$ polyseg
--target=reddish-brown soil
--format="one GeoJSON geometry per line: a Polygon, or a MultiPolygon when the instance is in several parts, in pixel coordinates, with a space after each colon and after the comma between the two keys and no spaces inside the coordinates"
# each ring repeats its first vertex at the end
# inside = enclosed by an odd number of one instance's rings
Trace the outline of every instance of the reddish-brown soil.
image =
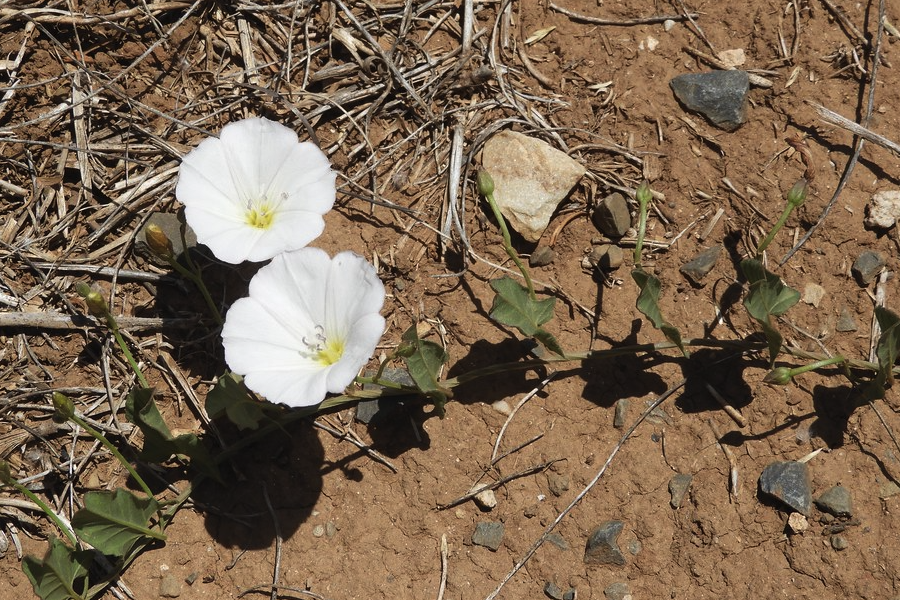
{"type": "MultiPolygon", "coordinates": [[[[327,417],[329,427],[351,429],[397,467],[395,473],[353,445],[303,421],[253,446],[228,467],[226,485],[205,484],[169,528],[166,546],[144,553],[120,579],[136,597],[233,598],[269,595],[280,537],[279,581],[283,598],[437,598],[444,571],[446,599],[485,599],[598,472],[624,434],[612,426],[616,401],[628,399],[627,425],[661,394],[685,378],[687,383],[628,439],[598,483],[556,528],[568,549],[546,542],[498,594],[506,599],[542,598],[547,582],[595,600],[614,582],[627,583],[634,598],[899,598],[898,493],[889,484],[900,476],[896,391],[854,410],[860,392],[835,371],[803,375],[786,388],[765,385],[766,355],[734,350],[696,350],[688,360],[668,351],[499,376],[457,388],[442,420],[411,402],[374,428],[353,422],[351,409],[327,417]],[[842,533],[848,547],[836,551],[817,508],[802,534],[787,529],[788,511],[758,496],[757,479],[767,463],[801,458],[820,448],[809,464],[814,496],[839,483],[853,493],[854,518],[842,533]],[[624,567],[584,564],[586,538],[599,523],[621,519],[624,567]],[[551,460],[553,467],[509,482],[497,490],[498,507],[485,513],[471,502],[439,509],[473,487],[551,460]],[[500,442],[501,453],[542,436],[491,467],[492,448],[506,417],[491,406],[500,399],[514,405],[552,371],[556,377],[518,411],[500,442]],[[475,525],[500,520],[506,529],[498,551],[471,544],[475,525]],[[693,474],[689,496],[673,510],[667,485],[675,473],[693,474]],[[713,400],[708,383],[742,412],[749,424],[739,428],[713,400]],[[731,494],[725,447],[733,455],[738,484],[731,494]],[[441,538],[449,549],[442,568],[441,538]]],[[[554,239],[555,262],[532,272],[537,280],[558,286],[556,316],[547,326],[571,352],[664,340],[636,310],[630,246],[623,267],[606,282],[581,265],[597,233],[585,209],[608,193],[610,182],[634,188],[645,176],[664,198],[648,226],[648,239],[678,242],[665,250],[645,249],[645,262],[662,279],[661,310],[689,338],[745,339],[758,331],[743,307],[737,266],[780,216],[786,193],[807,169],[789,138],[810,152],[810,197],[767,251],[769,267],[800,292],[813,283],[826,291],[817,307],[801,301],[777,322],[788,343],[806,350],[868,360],[875,293],[850,277],[850,265],[863,250],[876,250],[896,269],[897,233],[867,230],[862,223],[872,193],[898,187],[899,157],[869,142],[829,215],[794,256],[780,267],[784,254],[820,219],[854,150],[853,135],[819,120],[811,101],[859,122],[865,114],[872,54],[819,0],[688,3],[709,46],[688,23],[615,26],[578,22],[534,0],[512,3],[509,48],[493,46],[505,82],[458,87],[472,65],[487,64],[498,3],[477,3],[474,61],[456,73],[440,64],[450,83],[416,84],[436,117],[427,117],[399,84],[364,101],[383,105],[349,125],[341,110],[317,111],[309,121],[340,172],[338,202],[317,245],[331,252],[350,248],[377,262],[389,293],[383,351],[389,353],[412,322],[427,322],[449,353],[448,375],[527,356],[516,334],[488,319],[496,270],[439,241],[453,127],[464,131],[466,227],[473,253],[496,264],[506,261],[498,230],[477,199],[472,182],[484,133],[498,123],[554,142],[553,131],[590,172],[562,210],[581,212],[554,239]],[[668,83],[677,74],[710,70],[685,49],[710,53],[743,48],[748,69],[760,69],[773,87],[751,87],[747,123],[728,134],[678,105],[668,83]],[[677,269],[703,249],[720,242],[727,248],[702,287],[692,286],[677,269]],[[549,87],[537,82],[516,52],[521,40],[548,26],[554,30],[524,50],[549,87]],[[369,203],[374,186],[383,200],[419,211],[416,217],[369,203]],[[505,100],[509,88],[532,96],[518,113],[505,100]],[[643,168],[606,149],[614,143],[645,159],[643,168]],[[857,331],[835,332],[843,309],[857,321],[857,331]],[[719,208],[725,213],[703,241],[698,238],[719,208]],[[525,114],[542,114],[544,127],[525,122],[525,114]]],[[[192,5],[94,22],[65,15],[113,15],[131,5],[100,0],[0,10],[0,48],[11,61],[26,43],[16,77],[0,75],[0,84],[16,91],[0,111],[0,179],[25,191],[0,188],[3,311],[83,311],[71,284],[89,276],[34,267],[40,261],[153,270],[131,251],[133,233],[150,210],[173,212],[176,158],[204,139],[202,133],[249,114],[265,114],[303,130],[295,111],[307,117],[347,83],[340,78],[310,82],[304,95],[302,67],[275,81],[286,60],[277,44],[292,24],[292,60],[302,65],[308,44],[332,43],[312,61],[313,72],[327,64],[356,64],[331,33],[339,26],[360,36],[335,4],[260,9],[243,3],[205,3],[158,43],[192,5]],[[99,91],[87,110],[93,192],[85,192],[71,105],[54,118],[40,118],[73,97],[73,88],[99,91]],[[238,29],[245,18],[260,74],[245,81],[238,29]],[[112,184],[166,172],[143,200],[112,184]]],[[[40,425],[50,417],[45,389],[86,388],[72,397],[98,420],[111,419],[102,389],[108,372],[115,402],[127,393],[127,371],[96,329],[1,330],[2,434],[40,425]]],[[[225,367],[215,334],[205,327],[133,333],[164,414],[173,430],[208,432],[177,382],[177,372],[201,399],[225,367]]],[[[21,479],[51,469],[34,490],[69,515],[71,501],[90,489],[123,486],[123,474],[110,457],[98,452],[74,476],[53,468],[63,451],[84,457],[91,445],[60,432],[42,441],[19,442],[5,452],[21,479]]],[[[409,67],[422,58],[416,45],[439,57],[459,46],[460,3],[444,3],[411,22],[397,51],[409,67]],[[449,11],[448,25],[425,35],[449,11]]],[[[176,288],[123,281],[117,283],[115,310],[123,315],[196,317],[204,311],[200,300],[176,288]]],[[[868,128],[890,138],[900,129],[897,40],[885,32],[868,128]]],[[[567,1],[565,9],[611,20],[680,13],[682,3],[567,1]]],[[[8,537],[15,527],[25,553],[43,555],[52,526],[41,515],[2,505],[0,519],[8,537]]],[[[0,597],[33,597],[14,546],[0,560],[0,597]]],[[[217,298],[226,303],[243,294],[253,267],[209,269],[217,298]]],[[[389,49],[401,20],[372,21],[373,11],[400,16],[403,8],[353,3],[350,9],[379,31],[378,42],[389,49]]],[[[847,20],[874,41],[879,3],[839,2],[847,20]]],[[[889,308],[900,294],[894,277],[883,286],[889,308]]],[[[887,19],[900,23],[900,3],[887,2],[887,19]]],[[[220,424],[229,441],[245,435],[220,424]]],[[[187,483],[169,470],[167,476],[177,488],[187,483]]],[[[554,218],[543,242],[564,221],[554,218]]],[[[524,256],[534,247],[514,239],[524,256]]],[[[110,291],[109,277],[93,280],[110,291]]]]}

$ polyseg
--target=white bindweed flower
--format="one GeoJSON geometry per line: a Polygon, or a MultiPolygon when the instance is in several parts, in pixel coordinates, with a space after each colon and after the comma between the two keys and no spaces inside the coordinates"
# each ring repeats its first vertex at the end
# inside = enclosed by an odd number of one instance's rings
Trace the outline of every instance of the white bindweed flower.
{"type": "Polygon", "coordinates": [[[385,321],[380,314],[386,291],[373,266],[354,252],[342,252],[331,258],[322,250],[310,247],[279,255],[257,272],[250,282],[249,296],[236,301],[227,313],[222,334],[226,362],[233,371],[244,376],[246,385],[272,402],[295,406],[308,406],[320,403],[328,393],[341,393],[356,377],[360,369],[371,357],[384,331],[385,321]]]}
{"type": "Polygon", "coordinates": [[[265,261],[282,252],[302,248],[321,234],[324,228],[323,215],[332,208],[336,197],[335,174],[326,155],[312,142],[299,142],[295,131],[265,118],[249,118],[226,125],[218,138],[207,138],[183,158],[175,194],[185,206],[186,220],[196,234],[199,242],[206,245],[219,260],[234,264],[244,261],[265,261]]]}

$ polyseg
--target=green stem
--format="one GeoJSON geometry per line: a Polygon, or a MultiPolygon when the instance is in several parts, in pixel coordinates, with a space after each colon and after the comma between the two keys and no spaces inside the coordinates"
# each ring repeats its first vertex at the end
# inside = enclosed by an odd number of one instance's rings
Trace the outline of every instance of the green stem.
{"type": "Polygon", "coordinates": [[[66,415],[68,419],[80,426],[112,453],[138,484],[148,497],[154,496],[149,487],[143,479],[119,451],[103,434],[92,427],[86,421],[74,414],[66,415]]]}
{"type": "Polygon", "coordinates": [[[638,229],[634,254],[634,263],[636,268],[640,269],[642,264],[642,249],[646,232],[649,202],[652,198],[652,196],[648,182],[644,181],[638,188],[635,195],[639,205],[639,212],[638,229]]]}
{"type": "Polygon", "coordinates": [[[136,375],[142,387],[146,389],[149,385],[123,338],[121,334],[115,318],[111,313],[107,313],[106,320],[108,326],[115,338],[127,361],[136,375]]]}
{"type": "Polygon", "coordinates": [[[9,483],[18,491],[24,495],[30,500],[41,508],[41,509],[56,525],[66,536],[74,547],[79,549],[80,545],[70,527],[67,527],[56,513],[49,506],[23,485],[15,481],[9,483]]]}
{"type": "Polygon", "coordinates": [[[832,365],[845,363],[846,361],[843,356],[838,355],[838,356],[833,357],[816,361],[816,362],[799,367],[790,369],[790,376],[792,377],[807,372],[826,367],[832,365]]]}
{"type": "Polygon", "coordinates": [[[485,196],[500,227],[505,249],[508,255],[514,262],[522,274],[526,284],[530,298],[536,301],[536,297],[533,284],[529,274],[527,270],[522,263],[512,245],[511,238],[509,231],[499,207],[496,202],[492,193],[487,193],[485,196]]]}
{"type": "Polygon", "coordinates": [[[781,216],[772,229],[760,244],[757,249],[757,257],[760,257],[773,240],[775,236],[785,224],[795,206],[789,203],[785,208],[781,216]]]}
{"type": "Polygon", "coordinates": [[[164,256],[171,267],[175,269],[180,274],[188,279],[198,288],[212,315],[218,326],[222,326],[224,321],[203,280],[197,272],[197,268],[189,256],[189,249],[184,252],[186,259],[194,270],[188,269],[181,265],[175,257],[171,256],[164,256]]]}

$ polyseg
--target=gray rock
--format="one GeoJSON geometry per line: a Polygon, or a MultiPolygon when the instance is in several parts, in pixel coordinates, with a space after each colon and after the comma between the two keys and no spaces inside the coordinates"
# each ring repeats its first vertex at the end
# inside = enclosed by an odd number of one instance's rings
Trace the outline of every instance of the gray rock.
{"type": "Polygon", "coordinates": [[[874,194],[867,208],[864,223],[867,227],[879,229],[887,229],[893,227],[900,216],[900,190],[889,190],[878,192],[874,194]]]}
{"type": "Polygon", "coordinates": [[[858,330],[858,326],[855,320],[847,308],[842,306],[838,320],[835,327],[836,331],[841,332],[854,332],[858,330]]]}
{"type": "MultiPolygon", "coordinates": [[[[388,420],[402,404],[397,397],[385,399],[375,399],[358,402],[354,417],[356,421],[365,424],[374,424],[383,419],[388,420]]],[[[415,383],[406,369],[386,368],[382,374],[382,379],[402,385],[411,387],[415,387],[415,383]]],[[[363,385],[363,390],[379,390],[380,386],[368,383],[363,385]]],[[[364,376],[373,377],[377,372],[373,370],[367,370],[364,376]]]]}
{"type": "Polygon", "coordinates": [[[177,598],[181,595],[183,586],[181,581],[179,581],[172,573],[168,572],[162,576],[159,588],[159,596],[163,598],[177,598]]]}
{"type": "Polygon", "coordinates": [[[884,259],[880,253],[872,251],[863,251],[853,264],[851,268],[851,272],[861,286],[867,286],[872,282],[886,264],[884,259]]]}
{"type": "Polygon", "coordinates": [[[684,275],[695,285],[702,285],[702,279],[713,269],[720,255],[723,248],[720,244],[705,250],[683,265],[679,270],[684,275]]]}
{"type": "Polygon", "coordinates": [[[810,479],[807,465],[796,461],[774,462],[765,468],[759,478],[759,488],[762,493],[781,502],[789,507],[805,516],[809,516],[812,504],[810,479]]]}
{"type": "Polygon", "coordinates": [[[563,600],[563,591],[558,585],[553,582],[547,582],[544,587],[544,592],[546,596],[554,600],[563,600]]]}
{"type": "Polygon", "coordinates": [[[613,422],[615,428],[620,429],[624,427],[629,405],[627,398],[621,398],[615,403],[614,424],[613,422]]]}
{"type": "Polygon", "coordinates": [[[814,502],[817,508],[836,517],[851,517],[853,512],[852,505],[852,497],[850,491],[842,486],[838,485],[829,489],[819,496],[814,502]]]}
{"type": "Polygon", "coordinates": [[[576,600],[577,596],[577,592],[573,587],[563,594],[563,600],[576,600]]]}
{"type": "Polygon", "coordinates": [[[555,252],[550,247],[541,245],[532,252],[529,258],[529,266],[534,267],[540,267],[549,265],[555,260],[556,256],[555,252]]]}
{"type": "Polygon", "coordinates": [[[621,566],[626,564],[625,558],[617,544],[617,539],[624,526],[622,521],[613,520],[604,522],[592,532],[587,542],[583,559],[585,564],[602,565],[616,565],[621,566]]]}
{"type": "Polygon", "coordinates": [[[594,268],[607,273],[611,272],[619,268],[624,263],[624,254],[621,248],[617,246],[608,244],[603,244],[593,248],[587,258],[590,265],[594,268]]]}
{"type": "Polygon", "coordinates": [[[689,110],[703,114],[714,125],[727,131],[733,131],[745,122],[747,98],[749,90],[749,76],[745,71],[733,70],[724,70],[701,73],[680,75],[670,80],[670,86],[678,100],[689,110]]]}
{"type": "Polygon", "coordinates": [[[570,549],[568,542],[560,535],[554,532],[548,535],[546,541],[556,546],[560,549],[566,551],[570,549]]]}
{"type": "Polygon", "coordinates": [[[631,597],[631,592],[627,583],[623,582],[615,582],[606,587],[603,592],[605,596],[608,600],[624,600],[631,597]]]}
{"type": "Polygon", "coordinates": [[[593,222],[599,231],[611,238],[622,238],[631,226],[631,215],[627,201],[621,193],[614,192],[601,200],[595,208],[592,215],[593,222]]]}
{"type": "Polygon", "coordinates": [[[676,474],[670,479],[669,486],[669,491],[671,496],[670,503],[673,509],[678,509],[681,505],[692,481],[692,475],[688,474],[676,474]]]}
{"type": "Polygon", "coordinates": [[[842,535],[838,534],[831,535],[830,541],[832,548],[838,551],[842,551],[848,548],[849,544],[848,540],[842,535]]]}
{"type": "Polygon", "coordinates": [[[504,525],[500,522],[481,522],[477,524],[472,537],[473,544],[485,547],[493,551],[497,551],[500,546],[504,532],[504,525]]]}
{"type": "Polygon", "coordinates": [[[585,166],[541,140],[508,130],[493,135],[485,144],[482,154],[483,167],[491,176],[494,182],[494,197],[503,215],[514,229],[530,242],[537,242],[548,225],[554,211],[586,172],[585,166]]]}
{"type": "Polygon", "coordinates": [[[547,476],[549,489],[554,496],[559,497],[564,493],[569,490],[569,485],[570,485],[568,476],[559,473],[549,472],[547,476]]]}

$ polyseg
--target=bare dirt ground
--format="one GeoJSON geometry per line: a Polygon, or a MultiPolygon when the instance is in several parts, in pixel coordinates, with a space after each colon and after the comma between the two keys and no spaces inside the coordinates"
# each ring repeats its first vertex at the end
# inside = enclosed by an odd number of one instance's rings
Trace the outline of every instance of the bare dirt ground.
{"type": "MultiPolygon", "coordinates": [[[[800,292],[815,283],[826,292],[816,306],[802,301],[778,322],[789,344],[812,352],[869,358],[875,286],[861,287],[849,273],[861,251],[878,250],[895,270],[897,233],[864,228],[865,205],[874,192],[898,187],[899,157],[869,142],[827,217],[821,220],[858,143],[851,133],[819,119],[813,101],[890,138],[900,129],[897,40],[885,30],[876,72],[873,55],[879,19],[878,2],[680,2],[558,0],[565,10],[619,24],[586,23],[545,2],[311,3],[69,1],[0,5],[0,233],[2,317],[85,314],[72,284],[89,280],[110,293],[116,315],[190,320],[132,331],[129,338],[159,395],[157,402],[172,429],[208,434],[197,407],[225,367],[217,335],[196,293],[157,279],[145,283],[115,269],[164,273],[133,252],[136,231],[151,212],[177,212],[173,193],[179,157],[230,121],[261,114],[295,128],[305,140],[307,122],[339,172],[338,202],[317,245],[331,252],[351,248],[377,263],[387,288],[385,352],[413,322],[426,321],[450,355],[449,374],[526,356],[520,340],[490,320],[492,263],[507,263],[499,234],[473,189],[479,149],[489,134],[506,127],[541,137],[583,163],[590,170],[547,229],[557,258],[532,274],[559,298],[549,328],[568,350],[602,349],[664,339],[636,311],[630,259],[606,281],[581,265],[598,233],[587,214],[615,186],[633,189],[645,177],[663,197],[649,223],[647,238],[672,245],[644,253],[662,283],[661,308],[686,337],[744,340],[758,331],[741,305],[736,264],[774,224],[792,185],[812,166],[811,195],[768,251],[769,267],[800,292]],[[747,69],[772,83],[751,87],[747,123],[729,134],[683,109],[668,86],[675,75],[714,69],[704,57],[743,48],[747,69]],[[700,251],[717,243],[727,249],[701,287],[691,285],[677,269],[700,251]],[[621,23],[654,15],[672,15],[673,25],[621,23]],[[777,263],[816,224],[815,232],[782,267],[777,263]],[[855,331],[835,331],[843,310],[859,325],[855,331]],[[459,229],[448,218],[448,193],[458,199],[459,229]],[[719,208],[721,219],[700,239],[719,208]]],[[[631,435],[597,484],[555,529],[560,543],[545,543],[500,591],[500,598],[540,598],[549,582],[583,600],[615,597],[609,585],[625,582],[633,598],[899,598],[898,496],[897,395],[853,409],[859,393],[835,372],[801,375],[791,387],[765,385],[766,356],[737,350],[700,350],[687,361],[670,351],[510,374],[458,388],[443,420],[411,401],[370,427],[354,422],[352,409],[319,418],[336,436],[306,420],[252,446],[229,466],[227,485],[205,484],[168,529],[168,543],[141,555],[106,597],[237,598],[270,595],[274,575],[284,598],[485,598],[495,590],[559,514],[594,478],[624,434],[612,426],[616,402],[627,398],[627,425],[668,388],[687,382],[631,435]],[[810,468],[814,496],[839,483],[853,493],[854,515],[842,533],[847,548],[835,550],[824,515],[814,508],[804,533],[787,530],[788,510],[758,496],[757,479],[767,463],[799,459],[818,449],[810,468]],[[597,524],[621,519],[624,566],[583,563],[585,540],[597,524]],[[550,460],[553,466],[501,485],[496,509],[485,513],[470,501],[440,509],[479,481],[494,481],[550,460]],[[514,405],[536,386],[541,391],[520,409],[502,436],[500,453],[543,436],[492,465],[492,449],[506,418],[491,405],[500,399],[514,405]],[[503,542],[495,552],[470,542],[477,523],[503,522],[503,542]],[[679,509],[670,507],[669,481],[676,472],[694,475],[688,496],[679,509]],[[741,429],[713,401],[707,383],[737,407],[749,423],[741,429]],[[344,439],[347,430],[390,461],[395,471],[344,439]],[[733,460],[738,484],[731,492],[729,457],[733,460]]],[[[48,390],[67,389],[80,410],[100,423],[125,422],[121,401],[133,382],[103,330],[70,321],[2,325],[0,447],[18,479],[67,516],[87,490],[124,486],[124,472],[109,455],[51,423],[48,390]]],[[[33,597],[16,548],[41,557],[54,526],[8,489],[0,497],[0,517],[8,545],[0,562],[0,596],[33,597]]],[[[254,268],[210,264],[207,271],[223,307],[244,293],[254,268]]],[[[881,288],[890,307],[900,293],[892,277],[881,288]]],[[[885,18],[900,24],[900,3],[888,1],[885,18]]],[[[186,481],[170,468],[163,473],[177,490],[186,481]]],[[[246,436],[220,423],[227,441],[246,436]]],[[[535,247],[516,237],[516,248],[527,256],[535,247]]]]}

